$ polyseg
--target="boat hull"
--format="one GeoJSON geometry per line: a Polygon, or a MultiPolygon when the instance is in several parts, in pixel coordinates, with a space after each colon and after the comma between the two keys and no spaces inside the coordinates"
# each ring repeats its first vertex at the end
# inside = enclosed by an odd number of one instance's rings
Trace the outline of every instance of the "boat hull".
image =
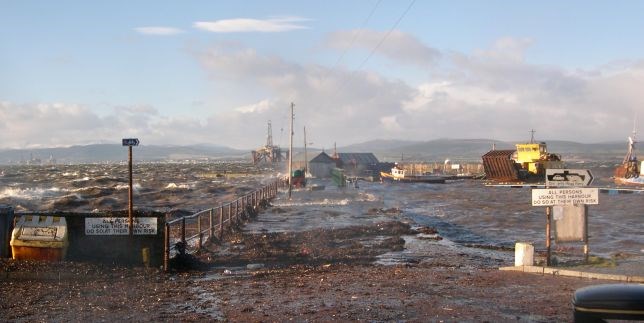
{"type": "Polygon", "coordinates": [[[435,183],[442,184],[446,182],[446,178],[439,176],[415,176],[395,177],[389,173],[381,172],[381,178],[384,180],[400,182],[419,183],[435,183]]]}

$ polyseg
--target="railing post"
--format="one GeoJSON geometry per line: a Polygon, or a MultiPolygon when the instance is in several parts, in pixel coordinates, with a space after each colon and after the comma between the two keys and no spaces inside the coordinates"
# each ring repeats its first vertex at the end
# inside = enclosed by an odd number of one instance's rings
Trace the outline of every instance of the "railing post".
{"type": "Polygon", "coordinates": [[[223,205],[219,207],[219,239],[222,240],[223,238],[223,230],[224,226],[223,221],[223,205]]]}
{"type": "Polygon", "coordinates": [[[228,204],[228,219],[229,227],[232,227],[232,202],[228,204]]]}
{"type": "Polygon", "coordinates": [[[167,223],[165,223],[164,230],[164,254],[163,261],[164,271],[167,272],[169,271],[170,248],[170,225],[167,223]]]}
{"type": "Polygon", "coordinates": [[[241,214],[242,214],[244,219],[248,219],[248,214],[246,214],[247,204],[247,199],[248,195],[244,195],[242,198],[241,205],[241,214]]]}
{"type": "Polygon", "coordinates": [[[202,247],[202,242],[203,232],[201,224],[201,219],[202,217],[200,213],[197,217],[197,221],[198,221],[197,225],[198,237],[198,249],[201,249],[202,247]]]}
{"type": "Polygon", "coordinates": [[[185,222],[185,217],[182,217],[181,226],[181,241],[185,246],[186,241],[185,236],[186,223],[185,222]]]}
{"type": "Polygon", "coordinates": [[[239,199],[236,199],[234,202],[234,211],[233,213],[235,225],[239,223],[238,212],[238,203],[239,199]]]}
{"type": "Polygon", "coordinates": [[[211,208],[209,211],[209,240],[212,240],[214,237],[214,209],[211,208]]]}

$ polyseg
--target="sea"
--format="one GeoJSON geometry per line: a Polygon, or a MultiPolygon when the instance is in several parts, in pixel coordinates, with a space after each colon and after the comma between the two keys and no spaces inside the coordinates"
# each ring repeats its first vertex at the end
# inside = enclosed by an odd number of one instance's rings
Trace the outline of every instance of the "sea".
{"type": "MultiPolygon", "coordinates": [[[[355,225],[359,219],[386,220],[388,210],[396,210],[413,225],[434,227],[445,240],[457,246],[485,248],[512,248],[516,242],[532,242],[537,250],[545,246],[545,207],[531,206],[531,187],[487,186],[485,181],[468,179],[451,180],[444,184],[358,181],[343,188],[337,187],[329,180],[313,179],[309,182],[315,184],[320,190],[305,188],[296,190],[297,200],[288,199],[284,190],[273,204],[278,208],[297,208],[300,218],[296,221],[278,219],[279,213],[266,214],[265,221],[272,221],[275,230],[302,230],[325,225],[342,226],[355,225]]],[[[0,204],[11,205],[17,213],[34,211],[99,212],[106,210],[125,210],[128,206],[128,165],[122,164],[60,165],[41,166],[37,165],[0,166],[0,204]]],[[[247,163],[187,163],[145,163],[135,165],[133,172],[134,204],[136,209],[161,211],[174,216],[189,215],[208,208],[217,207],[257,188],[280,175],[265,169],[258,169],[247,163]]],[[[644,191],[629,191],[622,193],[599,193],[599,204],[588,206],[588,221],[589,243],[591,254],[607,258],[625,255],[644,259],[644,191]]],[[[609,179],[613,168],[600,164],[577,166],[591,169],[596,179],[590,186],[606,188],[616,188],[609,179]]],[[[561,249],[580,250],[580,243],[568,243],[555,246],[561,249]]],[[[250,230],[259,229],[265,222],[249,225],[250,230]]]]}

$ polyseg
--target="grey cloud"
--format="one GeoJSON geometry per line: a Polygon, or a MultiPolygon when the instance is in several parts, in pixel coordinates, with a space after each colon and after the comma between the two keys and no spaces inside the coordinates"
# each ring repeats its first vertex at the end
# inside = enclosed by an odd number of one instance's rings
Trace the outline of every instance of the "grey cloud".
{"type": "MultiPolygon", "coordinates": [[[[535,128],[542,137],[592,142],[621,138],[620,130],[632,123],[633,109],[641,109],[642,96],[635,86],[644,80],[641,66],[635,63],[622,66],[609,74],[592,71],[569,71],[559,67],[530,64],[521,59],[521,50],[506,40],[506,46],[496,46],[493,53],[467,55],[450,52],[428,82],[446,84],[429,92],[369,71],[350,71],[340,68],[331,70],[321,66],[293,64],[274,57],[267,57],[242,49],[213,56],[202,56],[202,65],[214,76],[234,76],[237,82],[255,82],[270,93],[273,108],[258,114],[247,114],[246,117],[262,116],[252,120],[261,125],[276,115],[284,116],[290,100],[296,101],[296,120],[322,132],[327,146],[339,138],[349,143],[376,138],[409,138],[424,140],[441,137],[482,138],[495,138],[501,140],[514,140],[523,138],[529,129],[535,128]],[[512,51],[508,56],[501,52],[506,49],[512,51]]],[[[517,42],[527,46],[527,42],[517,42]]]]}
{"type": "Polygon", "coordinates": [[[436,63],[441,57],[441,53],[436,49],[426,46],[419,40],[412,35],[394,29],[386,38],[387,32],[382,32],[364,29],[363,30],[341,31],[332,33],[327,36],[325,43],[328,46],[340,50],[345,50],[351,47],[361,48],[370,52],[377,47],[377,53],[395,61],[406,64],[417,65],[425,67],[436,63]],[[379,47],[376,46],[381,43],[379,47]]]}

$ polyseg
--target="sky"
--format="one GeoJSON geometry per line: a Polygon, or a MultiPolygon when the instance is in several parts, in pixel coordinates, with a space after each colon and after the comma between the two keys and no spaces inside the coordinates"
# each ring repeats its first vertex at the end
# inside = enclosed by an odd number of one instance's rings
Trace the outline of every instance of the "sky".
{"type": "Polygon", "coordinates": [[[266,144],[268,122],[272,123],[273,143],[288,147],[290,105],[294,104],[294,145],[302,147],[304,126],[310,147],[322,149],[380,139],[426,141],[440,138],[527,141],[533,128],[537,140],[567,140],[587,143],[626,140],[644,119],[644,1],[436,1],[422,0],[280,1],[70,1],[0,0],[0,148],[56,147],[100,143],[120,143],[122,138],[138,137],[142,145],[178,145],[209,144],[249,150],[266,144]]]}

